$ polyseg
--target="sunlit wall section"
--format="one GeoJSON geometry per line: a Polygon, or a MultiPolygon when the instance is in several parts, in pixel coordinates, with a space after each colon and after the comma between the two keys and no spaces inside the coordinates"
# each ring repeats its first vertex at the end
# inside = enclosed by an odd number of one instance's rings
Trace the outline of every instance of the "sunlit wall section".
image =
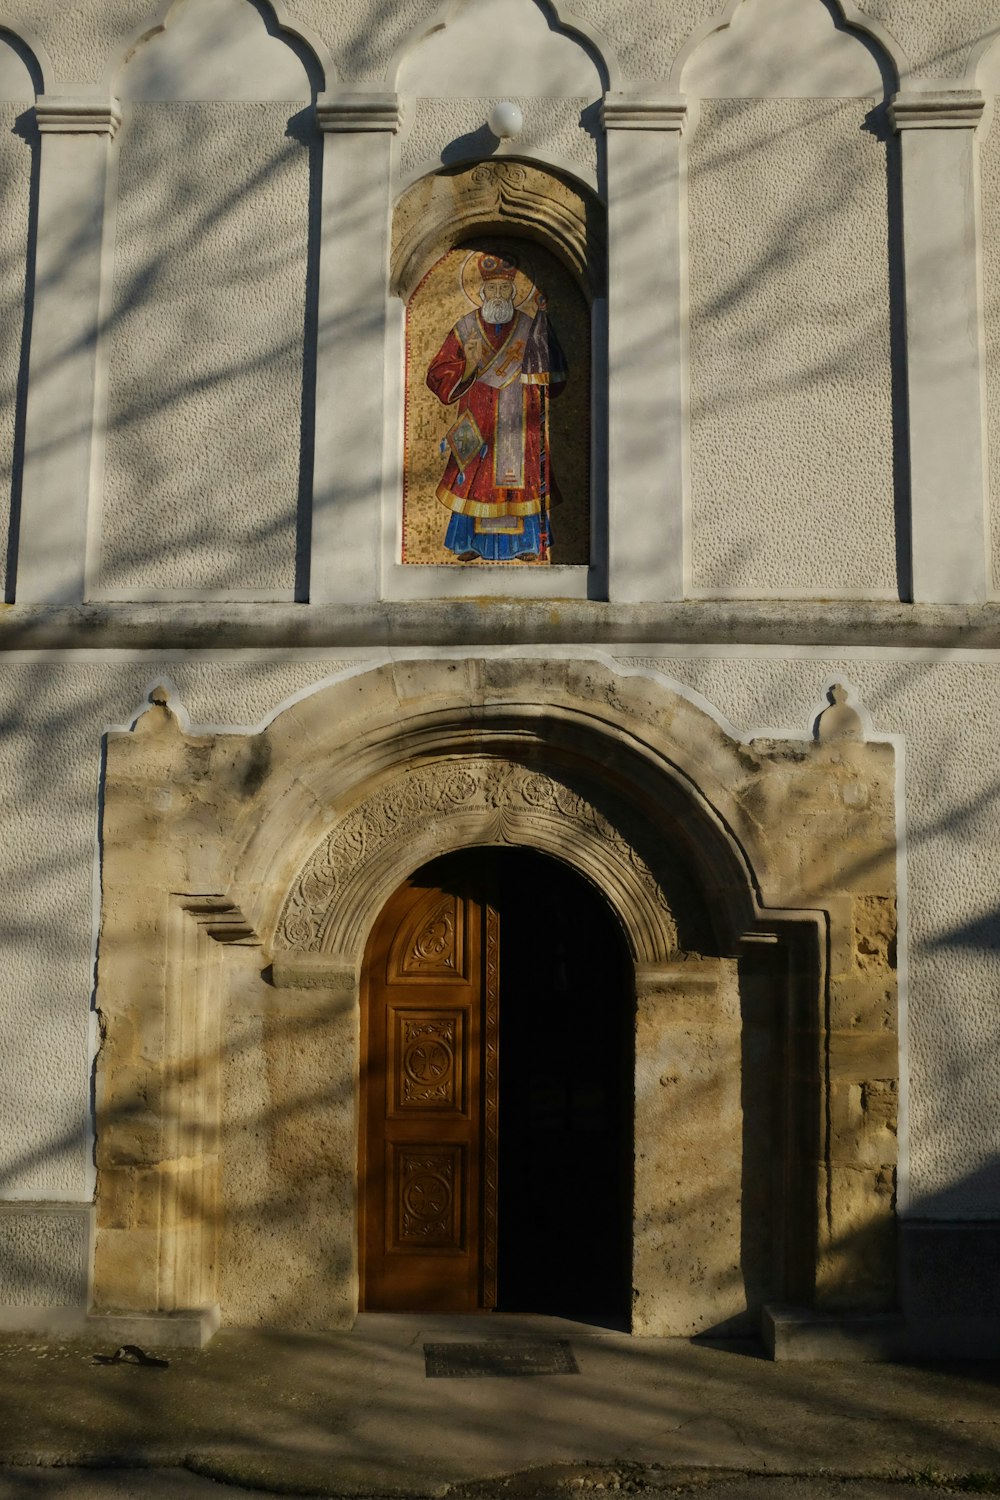
{"type": "Polygon", "coordinates": [[[137,48],[120,77],[124,116],[120,137],[113,290],[107,327],[108,395],[105,487],[96,592],[118,598],[292,597],[295,587],[296,519],[308,468],[308,443],[303,438],[307,277],[312,129],[307,114],[312,87],[308,58],[245,0],[179,0],[160,29],[137,48]]]}
{"type": "Polygon", "coordinates": [[[824,3],[746,0],[728,27],[706,38],[683,71],[684,91],[699,104],[689,148],[689,211],[691,478],[690,582],[694,594],[770,596],[896,596],[888,149],[880,105],[885,93],[884,67],[867,41],[837,25],[824,3]]]}
{"type": "Polygon", "coordinates": [[[33,152],[38,149],[30,110],[36,97],[25,50],[10,34],[0,30],[0,302],[5,310],[0,322],[0,539],[0,572],[6,589],[9,559],[7,545],[12,498],[17,503],[19,416],[24,397],[23,368],[26,357],[25,291],[28,268],[29,228],[33,152]]]}

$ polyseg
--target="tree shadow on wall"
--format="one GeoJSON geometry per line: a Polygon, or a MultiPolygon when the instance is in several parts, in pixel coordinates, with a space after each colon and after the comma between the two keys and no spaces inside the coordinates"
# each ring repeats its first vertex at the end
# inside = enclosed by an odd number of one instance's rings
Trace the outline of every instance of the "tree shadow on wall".
{"type": "MultiPolygon", "coordinates": [[[[214,105],[134,105],[120,132],[114,285],[98,345],[108,364],[107,462],[97,590],[132,598],[205,590],[301,599],[307,597],[312,503],[314,444],[327,419],[316,408],[316,348],[333,342],[349,356],[383,311],[360,305],[330,324],[320,314],[317,271],[320,228],[319,138],[307,109],[276,125],[262,105],[245,104],[241,124],[214,105]]],[[[762,114],[748,136],[708,109],[690,144],[692,318],[693,564],[695,585],[713,592],[785,589],[821,595],[830,587],[911,593],[898,152],[885,130],[883,105],[844,117],[844,101],[822,100],[790,121],[762,114]],[[802,190],[775,201],[761,190],[761,175],[804,151],[810,168],[802,190]],[[805,514],[808,537],[774,518],[805,514]]],[[[16,421],[8,599],[14,587],[27,347],[34,293],[29,270],[19,376],[12,399],[16,421]]],[[[404,21],[384,6],[367,34],[345,43],[345,60],[381,55],[404,21]]],[[[83,225],[38,293],[57,292],[88,245],[83,225]]],[[[380,496],[361,483],[338,498],[343,517],[371,516],[380,496]]],[[[651,325],[632,350],[637,363],[659,357],[651,325]]],[[[8,193],[36,194],[36,169],[28,165],[8,193]]],[[[371,446],[380,436],[358,431],[355,443],[371,446]]]]}
{"type": "MultiPolygon", "coordinates": [[[[299,301],[278,327],[263,323],[249,346],[214,343],[204,364],[192,369],[178,356],[188,341],[206,344],[198,304],[181,304],[171,347],[156,346],[146,381],[119,368],[112,425],[125,468],[115,566],[150,588],[190,545],[197,558],[232,539],[232,495],[220,500],[215,475],[246,477],[248,451],[256,464],[242,531],[225,561],[186,576],[207,587],[227,588],[242,574],[243,553],[283,558],[282,584],[301,589],[313,430],[318,202],[314,152],[298,115],[288,125],[288,153],[309,152],[309,182],[292,229],[275,218],[240,229],[238,211],[245,202],[286,186],[281,163],[245,161],[236,140],[220,138],[212,149],[212,191],[194,201],[186,163],[177,188],[136,207],[133,260],[119,266],[117,292],[101,335],[127,351],[143,345],[141,313],[170,305],[169,261],[217,237],[227,249],[201,286],[206,302],[240,296],[239,248],[248,232],[258,288],[295,266],[299,301]],[[191,403],[231,413],[210,464],[185,421],[191,403]],[[274,386],[291,393],[292,461],[283,432],[253,416],[270,411],[274,386]],[[178,476],[177,449],[142,437],[154,416],[186,452],[191,468],[178,476]],[[123,502],[146,496],[164,527],[142,525],[123,502]],[[172,534],[167,521],[179,515],[191,524],[172,534]]],[[[76,662],[68,685],[65,661],[9,667],[14,684],[0,718],[6,782],[18,792],[6,822],[3,930],[10,988],[4,1092],[9,1102],[7,1182],[20,1196],[72,1190],[87,1148],[83,1030],[90,949],[90,886],[98,771],[95,746],[108,719],[123,719],[148,680],[153,664],[120,664],[113,688],[91,663],[76,662]]],[[[432,1404],[402,1378],[419,1354],[368,1335],[258,1333],[225,1335],[204,1353],[175,1353],[164,1385],[141,1384],[148,1372],[120,1371],[84,1392],[56,1358],[48,1366],[49,1432],[76,1441],[91,1412],[117,1412],[112,1456],[126,1456],[148,1434],[188,1432],[193,1446],[229,1439],[282,1456],[286,1431],[303,1420],[314,1441],[363,1460],[369,1452],[356,1408],[338,1403],[363,1391],[370,1402],[373,1368],[379,1373],[382,1450],[401,1465],[412,1464],[403,1418],[427,1422],[432,1404]],[[247,1349],[258,1349],[255,1379],[266,1394],[266,1422],[247,1404],[247,1349]]],[[[708,406],[727,421],[751,385],[767,398],[835,386],[873,330],[885,336],[884,303],[874,292],[857,306],[851,339],[834,349],[810,345],[807,319],[793,315],[806,355],[794,371],[761,356],[781,352],[754,289],[807,253],[800,244],[810,208],[793,203],[738,276],[723,277],[701,306],[705,327],[732,306],[749,335],[708,406]]],[[[880,1370],[831,1402],[829,1373],[777,1377],[771,1388],[796,1437],[770,1439],[789,1464],[801,1461],[803,1440],[822,1464],[849,1419],[891,1418],[916,1467],[951,1453],[956,1470],[977,1462],[973,1431],[947,1430],[917,1372],[880,1370]]],[[[983,1005],[973,1015],[961,994],[930,1038],[934,1055],[918,1098],[920,1140],[956,1181],[914,1206],[931,1221],[992,1200],[1000,1164],[992,1153],[973,1174],[953,1171],[969,1144],[956,1137],[971,1090],[989,1100],[983,1005]],[[970,1080],[967,1059],[980,1058],[980,1073],[970,1080]]],[[[1000,782],[986,773],[972,792],[952,781],[956,765],[968,766],[963,726],[937,705],[937,763],[920,767],[924,784],[941,781],[910,828],[909,852],[960,894],[963,872],[939,854],[945,835],[992,863],[1000,782]]],[[[680,1425],[691,1417],[688,1352],[634,1343],[618,1365],[594,1356],[639,1422],[680,1425]]],[[[922,985],[950,993],[953,954],[992,964],[1000,944],[1000,908],[916,933],[915,952],[929,967],[922,985]]],[[[296,1230],[305,1192],[321,1198],[331,1185],[299,1164],[283,1184],[266,1183],[237,1213],[233,1226],[255,1236],[296,1230]]],[[[342,1090],[320,1087],[248,1113],[239,1126],[248,1141],[273,1129],[293,1143],[303,1123],[350,1107],[342,1090]]],[[[541,1400],[526,1419],[535,1435],[571,1450],[582,1432],[613,1438],[606,1400],[590,1393],[562,1420],[541,1400]]],[[[706,1401],[752,1435],[760,1421],[758,1390],[731,1360],[708,1376],[706,1401]]],[[[65,1291],[62,1280],[8,1243],[2,1272],[17,1296],[55,1300],[65,1291]]],[[[14,549],[34,256],[16,258],[28,292],[16,379],[14,549]]],[[[0,1365],[11,1432],[36,1432],[37,1412],[12,1356],[0,1365]]],[[[983,1421],[995,1417],[994,1375],[986,1370],[944,1377],[983,1421]]],[[[858,193],[832,148],[819,197],[831,219],[858,193]]],[[[732,544],[742,559],[718,564],[724,580],[765,564],[774,535],[732,544]]],[[[897,719],[904,694],[935,668],[913,664],[885,682],[883,713],[897,719]]],[[[281,1022],[279,1045],[292,1049],[321,1039],[330,1016],[281,1022]]],[[[300,1312],[287,1268],[277,1266],[271,1317],[287,1324],[300,1312]]],[[[339,1253],[321,1243],[308,1274],[332,1280],[350,1274],[339,1253]]],[[[319,329],[346,349],[369,326],[362,309],[340,326],[319,329]]],[[[163,185],[165,166],[152,146],[139,144],[135,173],[163,185]]],[[[767,1119],[771,1103],[751,1079],[744,1119],[767,1119]]],[[[226,1041],[227,1066],[239,1067],[259,1043],[252,1037],[226,1041]]],[[[468,1422],[484,1444],[501,1438],[488,1413],[468,1422]]],[[[720,143],[701,170],[740,161],[739,151],[720,143]]],[[[759,1140],[743,1140],[759,1184],[765,1167],[759,1140]]],[[[756,1252],[741,1274],[761,1289],[766,1284],[756,1252]]],[[[67,267],[87,242],[83,230],[67,248],[67,267]]],[[[21,187],[37,196],[36,167],[28,166],[21,187]]],[[[373,497],[358,491],[345,504],[367,509],[373,497]]],[[[995,286],[989,286],[989,320],[1000,318],[995,286]]],[[[766,1211],[746,1195],[745,1221],[766,1211]]],[[[366,57],[375,42],[359,35],[355,50],[366,57]]],[[[633,355],[639,361],[654,351],[639,339],[633,355]]],[[[808,472],[788,481],[806,488],[808,472]]]]}
{"type": "MultiPolygon", "coordinates": [[[[84,352],[107,367],[107,411],[96,413],[106,455],[99,557],[92,558],[91,589],[134,600],[184,590],[253,591],[264,597],[307,598],[315,419],[321,141],[310,106],[288,116],[288,106],[261,104],[128,104],[110,161],[118,209],[104,227],[115,270],[106,314],[97,332],[87,329],[60,359],[84,352]]],[[[70,295],[78,265],[93,255],[93,224],[82,221],[36,280],[39,140],[32,110],[17,121],[28,157],[22,174],[4,185],[13,208],[19,195],[28,199],[28,248],[22,276],[25,309],[15,390],[11,394],[14,434],[6,598],[15,598],[29,345],[35,299],[70,295]]],[[[79,435],[53,411],[50,437],[36,455],[49,462],[79,435]]],[[[35,358],[31,374],[41,388],[53,372],[35,358]]],[[[8,256],[0,272],[11,286],[19,277],[8,256]]],[[[313,89],[321,85],[314,64],[304,56],[313,89]]]]}
{"type": "MultiPolygon", "coordinates": [[[[23,278],[22,318],[17,343],[16,372],[12,388],[5,393],[12,420],[10,459],[10,490],[5,565],[5,602],[13,602],[17,563],[24,453],[29,354],[34,302],[40,155],[40,139],[33,108],[18,114],[12,132],[23,142],[28,154],[28,162],[19,182],[6,181],[2,190],[4,200],[13,199],[17,186],[23,193],[21,208],[26,218],[22,269],[14,259],[14,254],[0,256],[0,285],[14,289],[23,278]]],[[[11,48],[25,66],[37,95],[44,89],[41,74],[32,52],[10,33],[0,30],[0,44],[11,48]]],[[[11,219],[17,221],[17,205],[11,203],[11,219]]]]}

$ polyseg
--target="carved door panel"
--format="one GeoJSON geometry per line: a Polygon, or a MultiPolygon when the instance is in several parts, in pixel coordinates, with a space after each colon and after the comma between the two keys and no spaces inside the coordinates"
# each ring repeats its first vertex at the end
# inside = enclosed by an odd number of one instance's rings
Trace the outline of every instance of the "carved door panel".
{"type": "Polygon", "coordinates": [[[441,889],[407,883],[390,901],[369,944],[363,1021],[361,1195],[362,1299],[368,1309],[467,1311],[496,1304],[497,920],[495,911],[457,883],[441,889]]]}

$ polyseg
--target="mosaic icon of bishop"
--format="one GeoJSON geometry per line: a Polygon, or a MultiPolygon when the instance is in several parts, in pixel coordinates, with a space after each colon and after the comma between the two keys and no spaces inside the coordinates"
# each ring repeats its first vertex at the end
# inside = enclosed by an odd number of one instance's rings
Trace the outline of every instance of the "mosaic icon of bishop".
{"type": "Polygon", "coordinates": [[[428,367],[426,383],[444,406],[458,405],[457,414],[440,446],[448,461],[436,493],[438,500],[452,512],[444,544],[461,562],[549,562],[552,542],[550,508],[561,500],[552,471],[549,438],[549,401],[563,391],[567,377],[566,361],[546,314],[546,298],[516,258],[510,255],[473,252],[464,263],[461,276],[463,290],[475,308],[457,321],[428,367]]]}

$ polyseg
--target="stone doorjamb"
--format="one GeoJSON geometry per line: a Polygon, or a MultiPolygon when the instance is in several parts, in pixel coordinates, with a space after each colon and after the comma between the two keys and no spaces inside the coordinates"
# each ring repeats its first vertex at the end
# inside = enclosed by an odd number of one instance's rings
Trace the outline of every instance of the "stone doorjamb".
{"type": "Polygon", "coordinates": [[[285,708],[260,734],[188,734],[162,691],[128,732],[108,735],[98,996],[104,1040],[98,1062],[96,1307],[162,1313],[214,1303],[227,1279],[226,1132],[220,1137],[220,1096],[228,1043],[219,1030],[224,1011],[257,1010],[297,1036],[284,1086],[292,1097],[302,1081],[293,1070],[337,1058],[336,1097],[318,1129],[327,1153],[311,1176],[327,1175],[314,1226],[333,1272],[313,1279],[286,1314],[320,1326],[350,1323],[356,1308],[354,1173],[358,982],[367,934],[386,896],[414,869],[436,854],[480,843],[532,846],[566,861],[602,889],[624,930],[636,971],[635,1329],[653,1333],[692,1332],[724,1322],[740,1301],[740,1156],[719,1120],[719,1099],[739,1126],[740,970],[765,950],[763,996],[781,1035],[780,1190],[775,1259],[780,1295],[824,1307],[881,1308],[892,1302],[892,1118],[895,1083],[893,748],[864,742],[851,727],[831,739],[737,743],[704,710],[660,681],[590,660],[405,660],[344,678],[285,708]],[[723,1229],[704,1180],[728,1202],[723,1229]],[[683,1124],[683,1153],[671,1162],[663,1154],[683,1124]],[[696,1074],[704,1085],[695,1109],[684,1092],[696,1074]],[[708,1263],[708,1293],[690,1293],[708,1263]]]}

